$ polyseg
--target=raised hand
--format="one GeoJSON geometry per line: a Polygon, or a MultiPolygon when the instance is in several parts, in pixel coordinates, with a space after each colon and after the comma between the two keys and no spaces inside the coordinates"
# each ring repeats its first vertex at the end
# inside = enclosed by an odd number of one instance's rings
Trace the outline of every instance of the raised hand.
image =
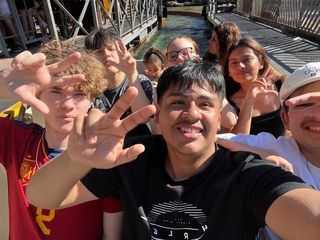
{"type": "Polygon", "coordinates": [[[69,138],[69,142],[67,151],[70,159],[93,168],[111,168],[130,161],[134,160],[138,155],[144,151],[144,146],[140,144],[134,145],[126,149],[123,149],[124,138],[128,131],[129,131],[139,124],[148,121],[150,117],[155,111],[155,107],[150,105],[137,111],[123,119],[119,119],[132,103],[138,92],[134,87],[130,87],[122,97],[117,102],[109,112],[105,114],[96,109],[92,109],[87,116],[78,117],[75,121],[74,126],[69,138]]]}
{"type": "Polygon", "coordinates": [[[119,59],[119,61],[117,61],[111,56],[110,55],[107,59],[107,62],[116,67],[121,71],[129,75],[132,74],[137,71],[136,68],[136,61],[129,51],[127,49],[124,43],[121,39],[118,39],[115,45],[116,45],[116,48],[119,59]]]}
{"type": "Polygon", "coordinates": [[[309,93],[297,96],[289,99],[284,102],[284,103],[288,108],[288,110],[289,114],[296,113],[301,113],[301,111],[303,111],[307,114],[311,116],[316,114],[320,116],[320,92],[311,92],[313,93],[309,93]]]}
{"type": "Polygon", "coordinates": [[[78,74],[70,76],[66,76],[59,78],[53,76],[56,74],[63,71],[73,64],[77,62],[81,57],[80,53],[76,52],[72,54],[61,62],[46,66],[45,64],[46,58],[44,54],[40,53],[33,54],[28,51],[24,51],[15,57],[12,62],[10,67],[1,74],[0,85],[2,87],[0,97],[10,98],[20,100],[30,105],[41,112],[48,113],[49,111],[48,107],[43,102],[36,98],[36,94],[43,88],[50,85],[68,84],[80,81],[84,79],[83,74],[78,74]]]}

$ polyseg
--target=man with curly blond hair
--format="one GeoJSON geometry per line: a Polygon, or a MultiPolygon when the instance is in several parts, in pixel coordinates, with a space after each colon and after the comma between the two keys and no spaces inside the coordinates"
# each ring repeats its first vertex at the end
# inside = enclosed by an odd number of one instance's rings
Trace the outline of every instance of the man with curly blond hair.
{"type": "MultiPolygon", "coordinates": [[[[76,117],[86,114],[91,106],[91,101],[105,89],[107,84],[105,69],[101,62],[92,54],[83,52],[80,61],[77,53],[69,56],[75,48],[69,44],[52,41],[42,46],[41,53],[33,55],[29,52],[24,52],[16,57],[28,64],[35,64],[32,68],[25,68],[15,65],[14,60],[11,67],[3,73],[6,79],[0,78],[0,98],[18,98],[8,89],[24,79],[44,81],[50,70],[52,74],[52,81],[47,85],[34,89],[34,99],[37,103],[36,108],[40,109],[42,104],[46,104],[46,110],[42,111],[44,116],[44,128],[35,123],[27,124],[6,118],[0,118],[0,143],[2,147],[0,153],[0,171],[6,175],[7,182],[4,186],[6,194],[1,194],[9,197],[3,201],[8,202],[6,211],[9,215],[0,214],[0,225],[6,226],[2,232],[7,237],[12,240],[24,239],[28,240],[47,239],[65,240],[74,239],[86,240],[91,239],[119,239],[121,226],[116,224],[111,229],[109,218],[112,214],[112,222],[122,222],[122,210],[121,203],[116,198],[106,198],[94,201],[77,206],[59,210],[37,208],[27,202],[25,192],[27,186],[32,175],[48,161],[66,149],[70,133],[76,117]],[[61,85],[60,80],[66,79],[70,75],[81,76],[82,81],[65,84],[61,85]],[[44,63],[52,65],[45,66],[44,63]],[[33,61],[34,57],[37,61],[33,61]],[[11,83],[8,79],[12,79],[11,83]]],[[[23,90],[25,95],[25,102],[28,103],[27,90],[23,90]]]]}

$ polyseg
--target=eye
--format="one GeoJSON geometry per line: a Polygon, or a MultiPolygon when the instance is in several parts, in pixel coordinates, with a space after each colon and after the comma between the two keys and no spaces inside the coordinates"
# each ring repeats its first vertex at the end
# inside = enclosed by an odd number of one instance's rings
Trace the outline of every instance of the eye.
{"type": "Polygon", "coordinates": [[[236,61],[231,61],[229,64],[229,66],[233,67],[237,66],[238,62],[236,61]]]}
{"type": "Polygon", "coordinates": [[[61,90],[53,89],[52,90],[51,88],[50,93],[58,94],[61,94],[61,90]]]}
{"type": "Polygon", "coordinates": [[[172,100],[170,104],[173,105],[182,105],[185,103],[181,100],[172,100]]]}

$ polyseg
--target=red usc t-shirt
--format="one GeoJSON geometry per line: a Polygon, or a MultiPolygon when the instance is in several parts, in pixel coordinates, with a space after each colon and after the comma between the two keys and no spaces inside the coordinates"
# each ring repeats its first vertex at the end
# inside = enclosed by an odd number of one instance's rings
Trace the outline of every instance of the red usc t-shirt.
{"type": "Polygon", "coordinates": [[[33,124],[28,125],[4,118],[0,118],[0,162],[6,170],[8,183],[9,209],[9,232],[10,240],[19,240],[56,239],[63,240],[78,239],[76,240],[100,239],[102,232],[102,221],[103,211],[110,212],[116,212],[121,211],[121,204],[117,199],[111,198],[106,198],[102,200],[97,200],[85,203],[72,207],[60,210],[36,208],[28,203],[25,194],[26,187],[31,177],[37,169],[36,162],[36,157],[40,166],[45,162],[50,160],[47,156],[45,144],[40,141],[42,136],[43,130],[39,125],[33,124]]]}

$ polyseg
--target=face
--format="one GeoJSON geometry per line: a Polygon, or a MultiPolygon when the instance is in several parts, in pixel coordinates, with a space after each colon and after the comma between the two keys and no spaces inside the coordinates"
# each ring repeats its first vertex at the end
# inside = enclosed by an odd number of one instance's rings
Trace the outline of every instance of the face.
{"type": "Polygon", "coordinates": [[[208,50],[209,52],[213,54],[218,55],[219,53],[219,47],[220,47],[217,35],[215,31],[213,31],[210,39],[209,40],[208,45],[209,43],[208,50]]]}
{"type": "Polygon", "coordinates": [[[286,126],[288,130],[290,130],[293,137],[299,145],[302,153],[309,152],[320,152],[320,81],[316,81],[296,90],[291,96],[291,98],[305,94],[310,93],[317,93],[317,97],[316,97],[300,104],[299,103],[289,108],[288,114],[283,113],[282,117],[286,126]]]}
{"type": "Polygon", "coordinates": [[[193,57],[194,57],[198,56],[195,51],[194,45],[193,44],[189,39],[181,38],[177,38],[168,46],[167,51],[167,56],[168,66],[170,67],[189,60],[193,57]]]}
{"type": "Polygon", "coordinates": [[[164,67],[160,60],[156,61],[148,61],[146,64],[146,68],[145,72],[146,76],[150,78],[150,80],[155,81],[157,81],[161,75],[164,70],[164,67]]]}
{"type": "Polygon", "coordinates": [[[104,65],[106,67],[107,75],[111,74],[113,75],[119,72],[119,69],[107,62],[110,57],[113,61],[118,62],[119,62],[119,58],[117,50],[115,43],[108,43],[104,45],[101,48],[94,51],[96,55],[99,59],[104,65]]]}
{"type": "Polygon", "coordinates": [[[259,70],[263,68],[263,66],[253,50],[248,47],[242,46],[233,50],[229,57],[228,62],[229,75],[237,82],[241,84],[249,84],[249,82],[254,81],[259,77],[259,70]]]}
{"type": "Polygon", "coordinates": [[[220,109],[221,105],[218,95],[206,89],[193,85],[190,89],[182,91],[179,88],[175,87],[168,89],[159,103],[157,115],[157,123],[161,132],[167,143],[169,153],[186,155],[191,156],[202,156],[206,159],[214,153],[215,149],[214,145],[216,133],[220,126],[220,109]]]}
{"type": "Polygon", "coordinates": [[[73,126],[74,119],[79,115],[86,114],[90,106],[90,99],[89,95],[81,91],[75,90],[73,86],[62,86],[64,87],[53,86],[42,91],[39,97],[49,108],[50,112],[45,115],[46,128],[49,128],[59,133],[65,133],[69,134],[73,126]]]}

